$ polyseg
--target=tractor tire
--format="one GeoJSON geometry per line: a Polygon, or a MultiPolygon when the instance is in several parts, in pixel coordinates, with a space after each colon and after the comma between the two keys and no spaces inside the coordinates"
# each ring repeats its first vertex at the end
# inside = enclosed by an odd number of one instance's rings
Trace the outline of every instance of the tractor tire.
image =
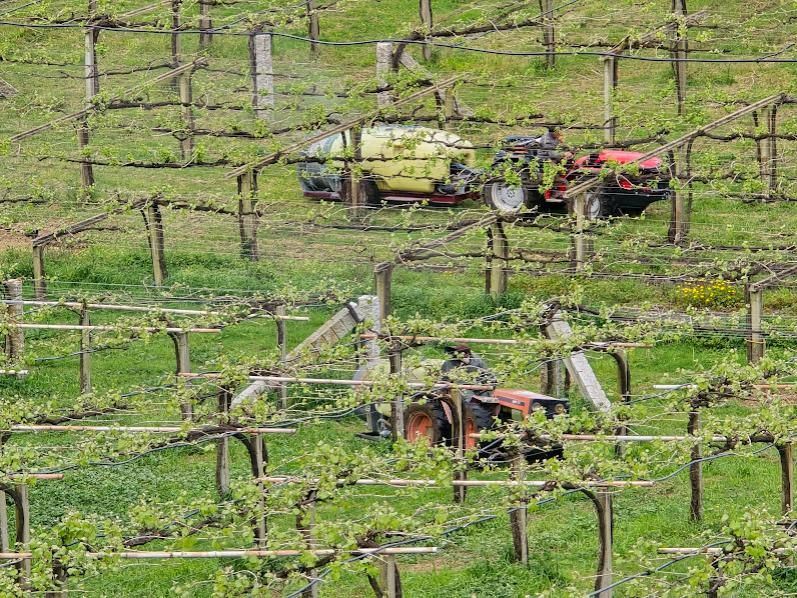
{"type": "Polygon", "coordinates": [[[496,426],[492,408],[476,400],[472,400],[464,404],[465,419],[466,449],[478,449],[478,458],[486,458],[500,449],[501,441],[481,441],[469,435],[484,431],[488,431],[496,426]]]}
{"type": "Polygon", "coordinates": [[[365,179],[361,181],[362,191],[365,197],[366,206],[381,206],[381,197],[376,182],[372,179],[365,179]]]}
{"type": "Polygon", "coordinates": [[[404,411],[405,439],[409,442],[426,442],[431,446],[448,444],[451,437],[451,424],[446,415],[444,410],[440,404],[433,401],[428,401],[422,404],[412,402],[404,411]]]}
{"type": "Polygon", "coordinates": [[[611,196],[606,193],[602,186],[599,186],[586,192],[585,203],[586,201],[585,210],[587,220],[596,220],[614,215],[616,210],[615,203],[611,196]]]}
{"type": "Polygon", "coordinates": [[[509,185],[502,179],[493,179],[485,183],[482,192],[482,197],[485,204],[493,210],[502,214],[516,214],[526,209],[529,203],[529,192],[523,185],[517,186],[509,185]]]}

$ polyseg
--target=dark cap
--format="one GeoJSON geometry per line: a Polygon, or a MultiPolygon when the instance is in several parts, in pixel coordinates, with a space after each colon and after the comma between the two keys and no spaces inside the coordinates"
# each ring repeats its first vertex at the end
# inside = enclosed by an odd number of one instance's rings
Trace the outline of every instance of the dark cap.
{"type": "Polygon", "coordinates": [[[456,345],[446,347],[445,350],[448,353],[456,353],[471,354],[471,350],[469,346],[465,344],[461,343],[456,345]]]}

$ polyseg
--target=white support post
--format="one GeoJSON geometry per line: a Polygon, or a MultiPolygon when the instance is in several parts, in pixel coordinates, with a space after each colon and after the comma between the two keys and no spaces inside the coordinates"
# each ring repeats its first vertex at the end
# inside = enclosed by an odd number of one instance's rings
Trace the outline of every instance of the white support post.
{"type": "Polygon", "coordinates": [[[606,56],[602,58],[603,63],[604,81],[604,141],[609,144],[614,144],[616,136],[616,120],[613,109],[613,99],[616,86],[617,56],[606,56]]]}
{"type": "Polygon", "coordinates": [[[273,66],[273,37],[271,33],[257,29],[250,32],[249,41],[250,67],[253,85],[252,103],[257,117],[263,119],[267,117],[270,110],[273,110],[275,104],[273,66]]]}
{"type": "MultiPolygon", "coordinates": [[[[433,25],[433,15],[432,11],[431,0],[419,0],[419,10],[421,22],[423,27],[426,32],[431,32],[433,25]]],[[[427,61],[431,59],[432,55],[432,45],[424,44],[422,53],[423,59],[427,61]]]]}
{"type": "Polygon", "coordinates": [[[377,85],[380,91],[377,92],[377,106],[382,107],[391,104],[394,98],[392,92],[388,90],[391,76],[394,72],[393,65],[393,42],[378,42],[376,45],[376,75],[377,85]]]}

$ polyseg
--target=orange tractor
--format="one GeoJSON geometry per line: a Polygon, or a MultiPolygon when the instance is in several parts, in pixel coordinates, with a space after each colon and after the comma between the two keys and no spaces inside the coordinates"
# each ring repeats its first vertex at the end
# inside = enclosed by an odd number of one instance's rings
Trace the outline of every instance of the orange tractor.
{"type": "MultiPolygon", "coordinates": [[[[489,430],[504,422],[523,419],[535,411],[543,411],[548,419],[569,412],[569,401],[565,398],[557,398],[526,390],[493,388],[492,390],[460,390],[463,410],[467,448],[476,448],[479,443],[472,435],[479,432],[489,430]]],[[[419,391],[405,399],[404,422],[406,440],[413,442],[423,442],[433,445],[454,446],[454,435],[455,409],[450,388],[419,391]]],[[[369,423],[370,431],[362,436],[369,438],[385,438],[391,435],[390,421],[391,407],[390,402],[366,407],[361,414],[369,423]]],[[[378,360],[359,369],[354,379],[367,379],[379,371],[386,373],[389,368],[386,360],[378,360]]],[[[423,372],[440,371],[441,361],[429,360],[422,365],[423,372]]],[[[424,374],[410,371],[404,373],[409,380],[421,381],[424,374]]],[[[488,381],[485,386],[493,386],[488,381]]],[[[476,384],[483,384],[477,379],[476,384]]]]}
{"type": "MultiPolygon", "coordinates": [[[[549,419],[569,411],[568,400],[548,396],[527,390],[509,389],[496,389],[486,394],[472,394],[463,400],[465,427],[466,448],[476,448],[479,443],[473,435],[479,432],[490,430],[501,423],[525,418],[534,411],[542,410],[549,419]]],[[[455,418],[449,391],[443,390],[436,392],[423,392],[412,396],[404,414],[405,438],[411,442],[423,441],[432,444],[453,445],[454,434],[453,425],[455,418]]]]}

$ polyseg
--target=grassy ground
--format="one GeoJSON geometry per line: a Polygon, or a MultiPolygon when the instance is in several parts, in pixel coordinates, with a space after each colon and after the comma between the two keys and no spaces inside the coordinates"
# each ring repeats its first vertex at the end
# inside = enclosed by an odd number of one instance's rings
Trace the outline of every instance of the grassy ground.
{"type": "MultiPolygon", "coordinates": [[[[292,168],[276,165],[260,175],[260,263],[240,260],[235,217],[167,211],[166,217],[167,261],[174,293],[202,287],[217,295],[249,292],[324,291],[335,285],[348,297],[371,291],[371,267],[411,241],[430,234],[362,232],[283,224],[285,220],[345,223],[346,215],[301,199],[292,168]]],[[[532,552],[528,569],[510,562],[511,540],[506,515],[453,534],[436,557],[400,560],[406,596],[515,597],[549,592],[570,595],[590,590],[597,548],[594,512],[586,498],[571,494],[532,513],[529,524],[532,552]]],[[[32,197],[45,203],[6,203],[0,218],[0,268],[4,277],[33,275],[27,233],[50,230],[102,211],[115,193],[126,199],[155,193],[236,208],[235,185],[214,168],[155,170],[97,166],[97,187],[88,199],[78,193],[78,165],[40,156],[77,157],[75,131],[68,126],[35,138],[4,159],[0,187],[6,198],[32,197]]],[[[469,72],[458,93],[466,105],[495,117],[544,114],[529,121],[560,119],[573,125],[567,140],[575,145],[597,141],[601,132],[577,127],[601,121],[601,72],[597,58],[560,58],[556,71],[546,72],[538,58],[497,56],[438,49],[430,68],[441,73],[469,72]]],[[[702,530],[716,528],[723,514],[739,514],[752,506],[779,509],[779,469],[775,454],[726,458],[706,465],[706,520],[699,525],[689,523],[686,471],[652,489],[622,491],[616,495],[616,558],[619,575],[639,571],[632,552],[640,536],[665,545],[689,545],[702,530]]],[[[687,117],[675,119],[673,77],[668,64],[631,62],[621,62],[617,104],[623,138],[643,137],[666,128],[669,138],[729,111],[716,100],[731,98],[754,99],[793,88],[794,65],[692,65],[687,117]]],[[[61,482],[38,483],[32,491],[33,526],[46,529],[69,510],[120,516],[145,495],[168,501],[184,492],[193,497],[213,497],[213,451],[182,449],[151,455],[122,467],[80,467],[61,482]]],[[[58,56],[74,65],[58,69],[3,63],[2,77],[21,91],[14,100],[0,100],[0,134],[3,138],[82,107],[82,33],[3,30],[0,48],[22,54],[58,56]]],[[[86,288],[100,293],[114,288],[141,295],[150,283],[151,273],[140,214],[114,215],[98,230],[47,248],[47,271],[54,297],[86,288]]],[[[792,245],[797,216],[794,204],[746,204],[728,197],[727,191],[758,191],[755,183],[697,185],[690,238],[704,244],[792,245]]],[[[643,219],[626,219],[596,230],[597,269],[613,272],[687,270],[743,254],[716,251],[690,254],[672,248],[650,247],[665,239],[670,206],[657,203],[643,219]]],[[[488,313],[496,307],[484,294],[481,260],[437,260],[456,269],[436,273],[398,269],[394,290],[394,308],[399,316],[421,315],[455,321],[488,313]]],[[[302,43],[278,38],[275,53],[278,91],[342,92],[373,77],[373,47],[324,47],[314,63],[302,43]]],[[[178,161],[175,138],[152,129],[181,127],[178,109],[108,112],[93,119],[92,146],[96,158],[178,161]]],[[[673,306],[677,288],[633,280],[582,279],[517,272],[502,305],[513,306],[526,297],[550,297],[583,285],[586,304],[673,306]]],[[[635,393],[646,394],[654,383],[681,381],[730,354],[742,363],[743,349],[735,339],[667,345],[631,354],[635,393]]],[[[211,560],[136,564],[79,584],[75,590],[98,596],[170,596],[172,585],[206,579],[226,563],[211,560]]],[[[794,22],[773,25],[775,3],[718,3],[705,0],[689,8],[713,12],[712,24],[756,27],[753,35],[734,35],[734,29],[709,29],[709,44],[738,53],[768,51],[793,34],[794,22]]],[[[612,10],[593,0],[564,17],[560,43],[585,43],[603,38],[615,39],[662,24],[669,3],[616,3],[612,10]]],[[[94,356],[94,382],[99,391],[154,384],[174,367],[171,343],[165,338],[94,356]]],[[[323,37],[333,40],[374,38],[408,30],[417,17],[414,1],[365,2],[322,19],[323,37]]],[[[3,397],[23,396],[68,403],[78,392],[76,358],[36,363],[28,380],[0,382],[3,397]]],[[[192,337],[192,357],[197,365],[220,355],[248,354],[274,349],[274,326],[263,322],[230,328],[216,338],[192,337]]],[[[269,446],[276,469],[323,439],[357,452],[367,445],[353,436],[362,423],[352,420],[304,426],[295,438],[276,438],[269,446]]],[[[168,54],[168,37],[124,36],[104,31],[99,60],[103,68],[121,68],[163,60],[168,54]]],[[[702,140],[695,145],[695,162],[700,173],[756,173],[755,143],[743,141],[722,145],[702,140]]],[[[241,104],[249,103],[248,76],[198,71],[195,78],[195,97],[241,104]]],[[[272,138],[248,141],[202,137],[197,146],[204,159],[236,158],[267,154],[276,146],[272,138]]],[[[372,107],[303,95],[297,109],[288,96],[279,98],[272,124],[284,127],[312,110],[342,108],[351,116],[372,107]]],[[[568,236],[543,229],[511,229],[511,246],[531,252],[568,249],[568,236]]],[[[208,54],[216,67],[241,71],[246,65],[246,38],[218,36],[208,54]]],[[[198,111],[197,127],[254,131],[257,125],[249,111],[198,111]]],[[[465,212],[386,210],[371,219],[383,223],[438,224],[465,212]]],[[[494,126],[462,122],[456,131],[485,147],[508,133],[536,130],[533,126],[494,126]]],[[[482,47],[538,50],[537,33],[518,31],[481,38],[482,47]]],[[[447,491],[399,492],[390,502],[406,513],[428,504],[447,504],[447,491]]],[[[322,587],[321,596],[365,596],[370,591],[363,576],[345,578],[322,587]]],[[[454,24],[470,15],[457,0],[434,0],[438,21],[454,24]]],[[[14,438],[13,442],[34,442],[43,452],[63,450],[78,439],[73,435],[14,438]]],[[[329,313],[329,308],[310,308],[312,322],[289,324],[291,345],[308,335],[329,313]]],[[[787,192],[793,183],[793,143],[780,144],[782,186],[787,192]]],[[[326,517],[350,516],[373,497],[354,492],[326,517]]],[[[102,80],[111,96],[154,75],[147,73],[102,80]]],[[[768,294],[767,303],[790,315],[797,305],[790,288],[768,294]]],[[[31,333],[27,339],[32,356],[52,355],[51,333],[31,333]]],[[[242,448],[233,444],[233,476],[245,480],[249,473],[242,448]]],[[[614,389],[614,366],[600,358],[594,364],[606,388],[614,389]]],[[[456,243],[454,250],[475,251],[485,246],[481,232],[456,243]]],[[[174,98],[173,89],[163,84],[140,95],[151,100],[174,98]]],[[[789,107],[780,112],[781,131],[792,132],[797,126],[789,107]]],[[[124,421],[163,421],[156,402],[150,411],[124,421]]],[[[683,420],[658,426],[658,431],[683,431],[683,420]]],[[[487,503],[491,494],[475,489],[468,500],[487,503]]],[[[196,39],[185,40],[185,55],[195,56],[196,39]]],[[[196,596],[211,595],[210,585],[199,585],[196,596]]],[[[478,158],[486,164],[493,153],[486,147],[478,158]]],[[[237,9],[219,9],[220,19],[237,9]]],[[[475,203],[466,207],[476,213],[484,209],[475,203]]]]}

